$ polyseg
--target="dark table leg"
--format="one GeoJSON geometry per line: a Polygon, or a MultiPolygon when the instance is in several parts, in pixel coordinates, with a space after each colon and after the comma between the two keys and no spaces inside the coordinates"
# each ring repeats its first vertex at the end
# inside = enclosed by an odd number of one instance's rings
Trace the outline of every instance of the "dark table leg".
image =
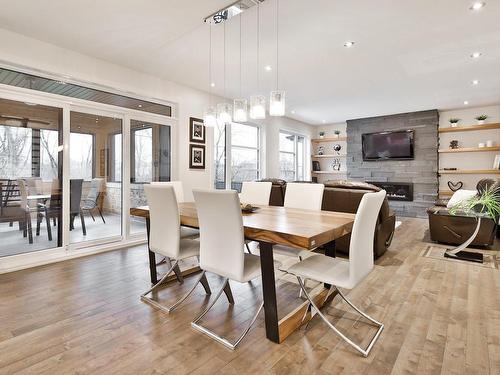
{"type": "Polygon", "coordinates": [[[262,283],[265,317],[266,337],[270,340],[276,343],[280,343],[279,333],[277,305],[274,266],[273,255],[273,244],[264,242],[260,242],[259,245],[262,276],[262,283]]]}
{"type": "Polygon", "coordinates": [[[151,283],[155,285],[158,281],[157,275],[156,262],[155,253],[150,250],[149,246],[150,226],[150,221],[149,217],[147,218],[146,219],[146,224],[148,243],[149,264],[150,270],[150,275],[151,283]]]}
{"type": "MultiPolygon", "coordinates": [[[[336,257],[336,249],[335,240],[331,241],[324,245],[325,253],[326,256],[332,257],[336,257]]],[[[329,289],[331,285],[325,283],[324,286],[329,289]]]]}

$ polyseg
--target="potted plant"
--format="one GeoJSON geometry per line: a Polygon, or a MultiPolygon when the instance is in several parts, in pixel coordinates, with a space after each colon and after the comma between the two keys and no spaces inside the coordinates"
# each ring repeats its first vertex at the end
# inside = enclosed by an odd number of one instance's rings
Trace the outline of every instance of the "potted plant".
{"type": "Polygon", "coordinates": [[[450,118],[449,121],[451,125],[451,127],[456,127],[458,126],[458,122],[461,120],[457,118],[450,118]]]}
{"type": "Polygon", "coordinates": [[[319,132],[319,138],[322,139],[324,138],[325,134],[325,133],[326,132],[323,131],[319,132]]]}
{"type": "Polygon", "coordinates": [[[486,187],[475,196],[469,199],[464,200],[451,207],[449,210],[450,214],[455,215],[460,212],[477,216],[484,216],[494,219],[500,216],[500,189],[493,187],[486,187]]]}
{"type": "Polygon", "coordinates": [[[485,120],[489,117],[486,115],[480,115],[474,118],[477,120],[477,124],[479,125],[483,125],[485,122],[485,120]]]}
{"type": "Polygon", "coordinates": [[[341,130],[334,130],[335,137],[338,138],[339,138],[341,132],[339,131],[341,130]]]}

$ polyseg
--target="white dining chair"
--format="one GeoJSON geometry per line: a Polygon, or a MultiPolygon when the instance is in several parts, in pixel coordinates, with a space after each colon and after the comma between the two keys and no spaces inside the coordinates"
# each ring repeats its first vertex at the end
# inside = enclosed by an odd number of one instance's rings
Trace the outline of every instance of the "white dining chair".
{"type": "MultiPolygon", "coordinates": [[[[250,204],[253,206],[265,205],[265,206],[269,205],[270,196],[272,187],[272,182],[253,182],[243,181],[242,186],[241,193],[239,194],[240,202],[246,204],[250,204]]],[[[246,240],[245,243],[246,248],[249,253],[252,253],[249,246],[250,241],[246,240]]]]}
{"type": "MultiPolygon", "coordinates": [[[[308,183],[287,183],[284,201],[284,207],[309,210],[321,211],[324,188],[324,184],[308,183]]],[[[302,250],[283,245],[275,245],[272,250],[277,254],[299,258],[300,261],[302,258],[310,255],[310,251],[302,250]]]]}
{"type": "Polygon", "coordinates": [[[242,183],[242,187],[240,195],[240,200],[242,203],[246,203],[257,206],[260,205],[269,205],[269,201],[272,187],[272,182],[251,182],[245,181],[242,183]]]}
{"type": "Polygon", "coordinates": [[[179,300],[169,307],[160,304],[152,297],[147,297],[147,295],[157,289],[179,265],[179,261],[192,257],[199,257],[199,241],[194,239],[185,238],[181,238],[180,233],[180,219],[178,206],[175,193],[173,186],[163,185],[145,185],[144,188],[148,202],[149,207],[150,223],[149,246],[150,250],[165,257],[168,259],[169,269],[161,279],[147,291],[140,296],[142,300],[166,312],[171,312],[181,304],[194,290],[198,283],[202,284],[207,294],[211,294],[207,279],[203,270],[193,285],[187,293],[179,300]]]}
{"type": "Polygon", "coordinates": [[[235,349],[248,332],[255,321],[263,306],[263,302],[261,302],[256,312],[242,334],[233,343],[205,327],[199,323],[215,304],[224,291],[230,304],[234,304],[234,300],[228,280],[245,283],[261,276],[260,256],[244,253],[244,230],[239,198],[236,191],[230,190],[206,190],[194,189],[193,193],[196,205],[200,231],[200,268],[204,271],[211,272],[223,277],[221,288],[206,309],[191,323],[193,328],[207,335],[211,338],[231,349],[235,349]]]}
{"type": "MultiPolygon", "coordinates": [[[[182,181],[170,181],[166,182],[151,182],[151,185],[158,186],[172,186],[174,189],[176,198],[178,203],[182,203],[185,202],[183,186],[182,181]]],[[[199,229],[182,226],[181,229],[181,238],[197,238],[199,235],[199,229]]]]}
{"type": "Polygon", "coordinates": [[[353,289],[371,272],[374,266],[374,257],[373,248],[375,228],[380,209],[387,193],[383,190],[376,193],[368,193],[364,194],[357,211],[352,229],[349,252],[349,261],[342,260],[319,254],[314,255],[288,268],[286,272],[297,277],[299,283],[309,303],[328,326],[350,345],[366,357],[369,353],[384,328],[384,325],[366,314],[348,300],[338,288],[353,289]],[[353,341],[341,332],[325,317],[307,291],[302,279],[309,279],[332,285],[323,301],[327,301],[331,294],[336,291],[347,304],[360,314],[378,327],[377,331],[365,349],[353,341]]]}

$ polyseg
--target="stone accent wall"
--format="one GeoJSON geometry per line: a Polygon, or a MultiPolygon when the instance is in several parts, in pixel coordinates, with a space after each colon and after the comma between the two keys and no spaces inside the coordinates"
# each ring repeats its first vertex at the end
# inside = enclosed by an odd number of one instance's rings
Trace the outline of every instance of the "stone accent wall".
{"type": "Polygon", "coordinates": [[[438,186],[438,179],[437,175],[438,167],[438,133],[439,115],[437,110],[425,111],[353,120],[347,120],[347,163],[348,179],[357,181],[410,182],[414,184],[414,198],[413,202],[389,201],[390,207],[395,211],[396,215],[411,217],[427,217],[426,209],[434,204],[437,198],[438,186]],[[363,161],[362,156],[361,134],[366,133],[407,129],[414,129],[414,160],[363,161]]]}

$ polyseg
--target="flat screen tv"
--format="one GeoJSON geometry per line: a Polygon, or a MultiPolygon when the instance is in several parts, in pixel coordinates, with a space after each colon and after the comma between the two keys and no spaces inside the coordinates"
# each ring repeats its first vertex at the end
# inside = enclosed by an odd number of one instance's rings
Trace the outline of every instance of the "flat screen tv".
{"type": "Polygon", "coordinates": [[[367,161],[388,160],[403,160],[414,159],[414,130],[405,130],[403,131],[392,131],[376,133],[370,133],[362,134],[362,150],[363,160],[367,161]]]}

